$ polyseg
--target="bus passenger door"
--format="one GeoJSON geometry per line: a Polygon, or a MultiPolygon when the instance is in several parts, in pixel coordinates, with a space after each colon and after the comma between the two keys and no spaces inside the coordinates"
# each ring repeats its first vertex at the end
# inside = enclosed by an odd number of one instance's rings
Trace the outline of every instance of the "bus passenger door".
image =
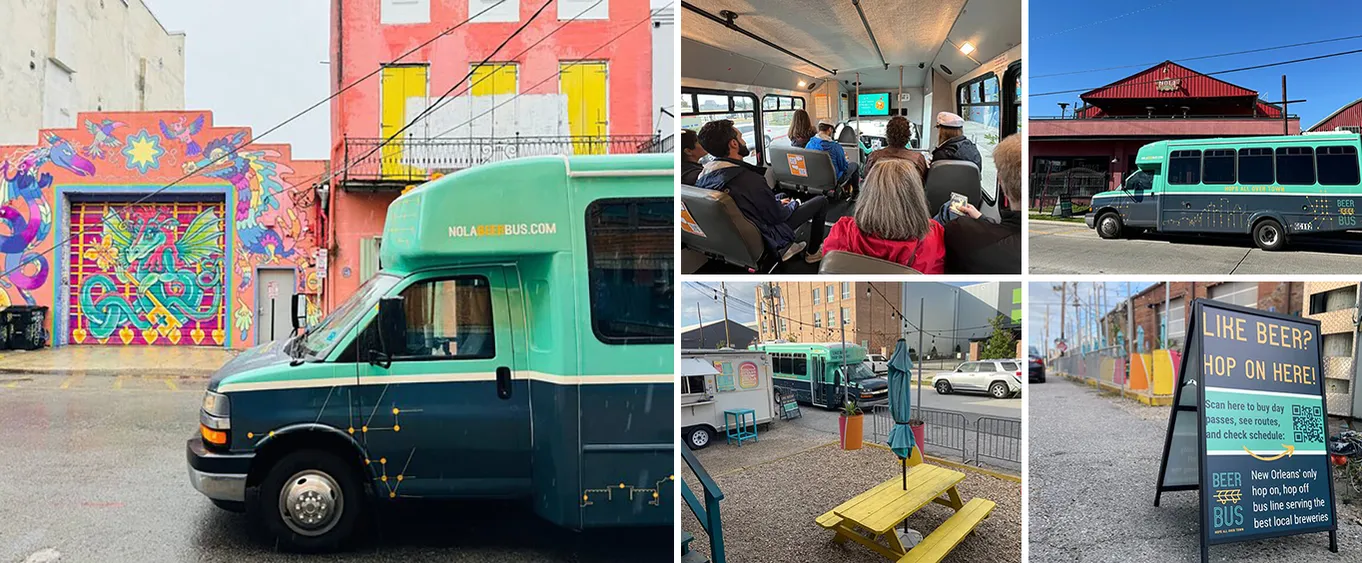
{"type": "Polygon", "coordinates": [[[825,374],[824,360],[819,357],[810,356],[809,361],[808,372],[812,395],[811,404],[818,406],[827,406],[828,402],[826,397],[825,374]]]}
{"type": "MultiPolygon", "coordinates": [[[[405,341],[385,344],[393,354],[387,367],[365,361],[360,364],[356,437],[365,446],[380,497],[419,496],[510,496],[530,490],[528,380],[516,377],[519,364],[512,321],[511,295],[518,299],[520,292],[509,292],[503,268],[496,266],[444,271],[416,277],[400,290],[406,315],[405,341]]],[[[372,323],[360,340],[376,343],[376,323],[372,323]]]]}

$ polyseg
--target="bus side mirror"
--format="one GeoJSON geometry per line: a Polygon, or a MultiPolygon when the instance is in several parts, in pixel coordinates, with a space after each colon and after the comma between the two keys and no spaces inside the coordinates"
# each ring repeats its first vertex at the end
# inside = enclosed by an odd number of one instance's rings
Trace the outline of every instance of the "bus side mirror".
{"type": "Polygon", "coordinates": [[[291,314],[292,328],[296,331],[305,327],[307,320],[307,303],[305,294],[294,294],[291,301],[291,314]]]}
{"type": "Polygon", "coordinates": [[[397,352],[406,349],[406,322],[404,298],[400,296],[380,298],[377,320],[378,337],[377,348],[369,351],[369,363],[386,369],[390,367],[393,355],[397,352]]]}

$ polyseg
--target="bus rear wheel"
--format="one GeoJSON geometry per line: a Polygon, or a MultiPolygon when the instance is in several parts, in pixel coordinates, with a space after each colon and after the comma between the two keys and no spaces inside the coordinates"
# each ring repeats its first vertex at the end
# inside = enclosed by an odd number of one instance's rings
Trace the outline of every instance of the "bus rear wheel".
{"type": "Polygon", "coordinates": [[[1255,224],[1252,234],[1255,245],[1266,251],[1274,251],[1282,249],[1286,243],[1286,237],[1285,232],[1281,224],[1274,219],[1265,219],[1255,224]]]}
{"type": "Polygon", "coordinates": [[[1109,211],[1101,215],[1098,219],[1096,224],[1099,235],[1105,239],[1114,239],[1122,237],[1124,231],[1124,227],[1118,213],[1109,211]]]}

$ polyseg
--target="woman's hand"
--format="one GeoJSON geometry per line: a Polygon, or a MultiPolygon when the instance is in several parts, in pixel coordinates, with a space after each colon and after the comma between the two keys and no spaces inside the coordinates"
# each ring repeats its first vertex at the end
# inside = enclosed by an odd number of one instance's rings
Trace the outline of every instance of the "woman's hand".
{"type": "Polygon", "coordinates": [[[956,208],[957,212],[975,219],[979,219],[983,214],[971,204],[967,203],[964,203],[956,208]]]}

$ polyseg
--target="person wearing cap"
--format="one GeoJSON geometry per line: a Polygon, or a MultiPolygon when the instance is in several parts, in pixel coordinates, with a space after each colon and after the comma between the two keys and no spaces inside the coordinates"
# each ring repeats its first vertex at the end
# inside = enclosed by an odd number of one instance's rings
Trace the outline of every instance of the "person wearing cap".
{"type": "Polygon", "coordinates": [[[821,247],[826,229],[827,199],[821,195],[801,202],[773,192],[765,177],[765,168],[748,163],[742,159],[751,153],[731,119],[707,122],[697,134],[699,144],[715,159],[706,164],[696,183],[696,187],[721,191],[729,195],[745,218],[752,222],[762,236],[766,249],[781,257],[781,261],[789,260],[801,251],[805,251],[805,262],[816,263],[822,259],[821,247]],[[806,223],[810,224],[808,242],[796,240],[796,229],[806,223]]]}
{"type": "Polygon", "coordinates": [[[944,160],[956,160],[972,162],[982,171],[981,156],[975,144],[963,135],[964,119],[960,116],[950,112],[939,112],[936,121],[939,130],[938,145],[932,152],[933,161],[944,160]]]}
{"type": "Polygon", "coordinates": [[[843,148],[840,143],[833,139],[832,134],[836,125],[827,119],[820,119],[817,126],[817,135],[808,141],[806,148],[812,150],[819,150],[829,153],[838,179],[838,185],[848,186],[849,191],[855,192],[859,186],[858,163],[848,161],[843,148]]]}
{"type": "Polygon", "coordinates": [[[682,131],[681,141],[682,145],[681,180],[684,185],[694,185],[703,169],[703,165],[698,161],[708,154],[698,143],[698,138],[696,132],[688,129],[682,131]]]}

